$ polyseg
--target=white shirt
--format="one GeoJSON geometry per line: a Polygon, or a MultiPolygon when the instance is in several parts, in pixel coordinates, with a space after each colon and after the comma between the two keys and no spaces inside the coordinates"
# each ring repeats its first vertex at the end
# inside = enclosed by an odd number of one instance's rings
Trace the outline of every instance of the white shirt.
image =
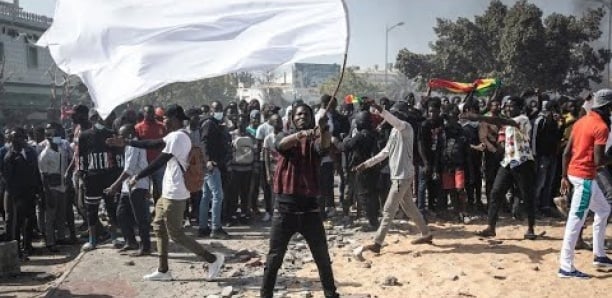
{"type": "Polygon", "coordinates": [[[191,196],[184,183],[183,170],[187,171],[187,161],[189,153],[191,149],[191,141],[189,136],[185,132],[179,131],[174,131],[165,136],[163,139],[166,145],[162,151],[162,153],[172,154],[174,156],[167,163],[163,178],[162,189],[162,197],[171,200],[185,200],[191,196]]]}
{"type": "MultiPolygon", "coordinates": [[[[124,156],[125,160],[124,165],[124,172],[131,176],[136,175],[146,168],[148,165],[146,150],[141,148],[137,148],[130,146],[126,146],[125,149],[124,156]]],[[[144,178],[137,181],[133,189],[149,189],[149,178],[144,178]]],[[[129,179],[126,179],[122,185],[122,193],[131,193],[128,185],[129,179]]]]}
{"type": "Polygon", "coordinates": [[[39,171],[43,174],[60,174],[61,178],[61,184],[58,186],[50,187],[50,189],[59,191],[64,193],[67,181],[66,182],[64,178],[64,174],[70,161],[72,158],[72,152],[69,145],[67,141],[63,140],[62,139],[63,143],[58,144],[58,151],[53,150],[47,143],[45,146],[40,146],[40,148],[43,148],[38,158],[39,164],[39,171]]]}
{"type": "Polygon", "coordinates": [[[534,159],[530,143],[531,129],[531,125],[528,117],[524,115],[520,115],[512,119],[519,125],[519,127],[509,126],[505,126],[505,144],[504,157],[501,163],[501,167],[507,167],[508,165],[512,168],[516,167],[529,160],[534,160],[534,159]]]}

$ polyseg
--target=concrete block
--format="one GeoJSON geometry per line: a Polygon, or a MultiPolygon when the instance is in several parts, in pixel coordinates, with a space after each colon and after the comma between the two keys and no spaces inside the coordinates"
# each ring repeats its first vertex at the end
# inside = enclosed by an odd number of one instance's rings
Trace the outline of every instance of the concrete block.
{"type": "Polygon", "coordinates": [[[18,254],[18,245],[17,241],[13,241],[7,242],[0,242],[0,277],[12,276],[20,274],[20,260],[18,254]]]}

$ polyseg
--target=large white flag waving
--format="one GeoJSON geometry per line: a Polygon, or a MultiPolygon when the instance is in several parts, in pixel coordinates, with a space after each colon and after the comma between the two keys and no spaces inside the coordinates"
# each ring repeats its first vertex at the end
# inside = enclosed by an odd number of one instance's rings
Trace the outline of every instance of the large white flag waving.
{"type": "Polygon", "coordinates": [[[318,56],[345,53],[348,40],[348,26],[345,7],[342,0],[138,0],[58,0],[53,24],[38,42],[39,46],[48,47],[53,58],[60,69],[67,73],[79,76],[88,88],[93,101],[104,118],[117,106],[173,82],[187,82],[234,72],[273,68],[283,64],[318,56]]]}

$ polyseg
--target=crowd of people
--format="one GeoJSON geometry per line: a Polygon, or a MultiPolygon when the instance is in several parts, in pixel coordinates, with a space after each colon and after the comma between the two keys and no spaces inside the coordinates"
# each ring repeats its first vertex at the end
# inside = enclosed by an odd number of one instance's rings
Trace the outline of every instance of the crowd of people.
{"type": "Polygon", "coordinates": [[[79,244],[78,231],[88,231],[81,250],[90,251],[109,239],[119,251],[132,251],[138,257],[152,254],[150,226],[158,239],[159,268],[145,280],[170,280],[167,254],[169,238],[210,262],[209,277],[216,277],[224,261],[224,255],[210,252],[184,233],[184,226],[196,226],[198,238],[231,239],[223,227],[271,221],[270,244],[261,294],[270,298],[290,237],[297,232],[306,238],[318,268],[326,297],[337,297],[324,228],[325,220],[337,220],[349,227],[365,219],[362,231],[377,231],[373,241],[354,250],[359,258],[365,249],[378,253],[399,207],[415,223],[421,233],[412,244],[431,244],[434,236],[426,224],[433,219],[468,223],[485,214],[488,226],[477,235],[494,238],[500,211],[520,220],[527,215],[526,239],[537,240],[536,219],[543,217],[568,218],[559,271],[560,277],[589,277],[573,267],[574,248],[591,248],[580,236],[588,208],[595,212],[593,246],[597,266],[612,266],[612,261],[605,256],[604,239],[610,205],[606,198],[612,196],[597,178],[604,175],[612,154],[605,154],[612,140],[608,138],[612,105],[612,90],[602,90],[581,99],[528,90],[519,96],[464,97],[408,96],[397,100],[364,98],[358,103],[341,102],[326,94],[313,106],[298,100],[285,109],[253,100],[223,104],[219,101],[186,110],[177,105],[126,110],[120,117],[101,117],[95,110],[79,104],[70,111],[72,122],[69,126],[54,123],[31,129],[15,127],[4,130],[0,159],[3,216],[7,233],[3,240],[19,240],[19,255],[24,258],[33,253],[33,238],[42,234],[47,251],[55,253],[60,245],[79,244]],[[104,226],[99,215],[102,201],[108,218],[104,226]],[[74,224],[79,215],[85,221],[80,228],[74,224]]]}

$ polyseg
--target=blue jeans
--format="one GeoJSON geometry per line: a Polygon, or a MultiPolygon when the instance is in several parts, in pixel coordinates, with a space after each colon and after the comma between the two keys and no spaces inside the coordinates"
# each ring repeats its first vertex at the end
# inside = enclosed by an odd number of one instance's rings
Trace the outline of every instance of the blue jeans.
{"type": "Polygon", "coordinates": [[[214,230],[221,228],[221,215],[223,199],[223,192],[221,176],[219,169],[215,167],[212,171],[207,172],[205,176],[203,188],[203,196],[199,208],[199,226],[201,230],[208,229],[208,216],[209,208],[212,198],[212,205],[211,228],[214,230]]]}

